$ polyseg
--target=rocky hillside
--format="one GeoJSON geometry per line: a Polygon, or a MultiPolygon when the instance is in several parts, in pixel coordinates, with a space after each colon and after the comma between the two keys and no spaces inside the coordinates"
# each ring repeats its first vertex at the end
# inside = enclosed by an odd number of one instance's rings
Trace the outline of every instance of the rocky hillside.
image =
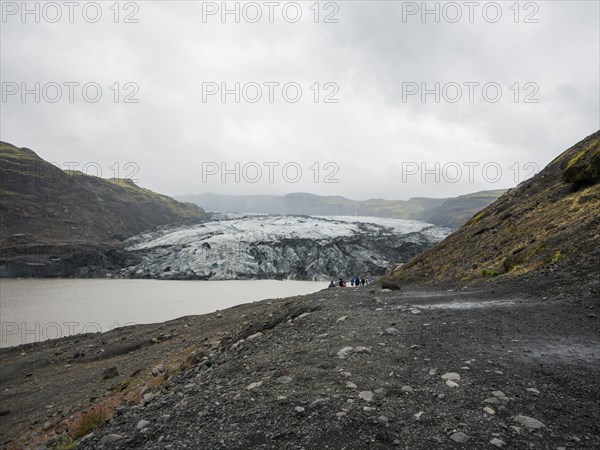
{"type": "Polygon", "coordinates": [[[554,273],[553,280],[562,275],[572,274],[575,279],[591,283],[597,289],[600,270],[600,157],[600,130],[562,153],[537,175],[509,191],[492,204],[474,216],[458,230],[443,241],[412,260],[407,264],[390,272],[382,282],[389,287],[398,288],[406,284],[417,283],[459,282],[479,280],[496,276],[505,279],[536,274],[554,273]]]}
{"type": "Polygon", "coordinates": [[[265,195],[224,195],[209,193],[179,196],[178,200],[193,202],[204,207],[210,211],[271,214],[336,216],[337,215],[378,217],[387,218],[421,220],[440,226],[459,227],[475,213],[495,200],[506,190],[494,190],[475,193],[454,198],[440,199],[422,197],[403,200],[370,199],[363,201],[354,200],[339,196],[321,196],[304,193],[294,193],[283,196],[265,195]]]}
{"type": "Polygon", "coordinates": [[[204,210],[196,205],[178,202],[169,197],[139,187],[132,182],[124,179],[103,179],[74,171],[66,172],[45,161],[30,149],[17,147],[0,141],[0,226],[2,230],[1,244],[3,261],[26,258],[57,255],[73,244],[95,246],[118,241],[157,226],[171,223],[195,221],[208,218],[204,210]]]}

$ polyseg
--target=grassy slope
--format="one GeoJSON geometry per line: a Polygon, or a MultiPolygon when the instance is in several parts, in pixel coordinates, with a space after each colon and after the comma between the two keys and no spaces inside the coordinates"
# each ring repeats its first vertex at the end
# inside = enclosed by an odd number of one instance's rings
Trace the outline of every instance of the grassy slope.
{"type": "Polygon", "coordinates": [[[591,273],[600,269],[598,250],[600,241],[600,130],[564,152],[536,176],[509,191],[492,204],[474,216],[463,226],[443,241],[387,275],[383,281],[386,286],[395,287],[413,283],[462,282],[478,280],[491,276],[512,277],[530,272],[540,268],[559,264],[582,271],[581,276],[587,271],[591,273]]]}
{"type": "Polygon", "coordinates": [[[178,202],[170,198],[139,187],[126,180],[107,180],[74,171],[63,171],[40,158],[31,150],[0,142],[0,225],[2,229],[2,243],[7,245],[14,241],[59,242],[79,242],[96,243],[121,239],[156,226],[170,223],[203,219],[207,217],[203,209],[195,205],[178,202]]]}

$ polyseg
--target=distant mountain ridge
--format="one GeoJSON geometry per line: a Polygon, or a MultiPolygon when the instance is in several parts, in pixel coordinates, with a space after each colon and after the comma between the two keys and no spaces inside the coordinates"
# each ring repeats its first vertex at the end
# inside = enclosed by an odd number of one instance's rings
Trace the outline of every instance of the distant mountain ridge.
{"type": "Polygon", "coordinates": [[[339,196],[321,196],[304,193],[294,193],[283,196],[267,195],[225,195],[210,193],[176,196],[176,199],[197,204],[209,211],[292,215],[355,216],[366,216],[388,218],[421,220],[441,226],[456,227],[462,224],[474,214],[497,199],[506,190],[492,190],[479,192],[458,197],[441,199],[421,197],[406,200],[394,200],[372,199],[364,201],[354,200],[339,196]]]}
{"type": "Polygon", "coordinates": [[[462,283],[498,277],[498,281],[539,276],[542,283],[564,278],[563,288],[574,290],[588,289],[600,296],[600,131],[597,131],[562,153],[535,176],[512,189],[473,217],[453,234],[401,267],[391,270],[383,280],[385,287],[397,288],[411,284],[454,282],[462,283]]]}

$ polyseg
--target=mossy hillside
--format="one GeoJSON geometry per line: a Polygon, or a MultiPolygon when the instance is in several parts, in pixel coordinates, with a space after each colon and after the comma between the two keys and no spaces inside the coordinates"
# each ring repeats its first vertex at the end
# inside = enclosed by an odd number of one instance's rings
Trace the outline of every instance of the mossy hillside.
{"type": "Polygon", "coordinates": [[[205,219],[209,216],[197,205],[178,202],[168,197],[137,186],[126,180],[108,180],[84,174],[79,171],[64,171],[38,157],[33,151],[2,142],[0,148],[0,224],[3,230],[2,242],[8,246],[12,235],[28,235],[28,243],[71,242],[95,243],[116,241],[160,225],[205,219]]]}
{"type": "Polygon", "coordinates": [[[600,139],[594,139],[584,149],[576,153],[568,162],[563,172],[563,179],[568,183],[572,183],[579,187],[585,185],[591,185],[597,183],[600,178],[600,139]]]}
{"type": "Polygon", "coordinates": [[[595,174],[594,165],[600,142],[600,132],[596,132],[571,148],[558,157],[536,176],[509,191],[492,204],[472,217],[468,222],[446,239],[388,275],[383,280],[387,286],[396,287],[411,283],[462,282],[480,281],[494,274],[499,277],[516,277],[547,266],[560,265],[568,267],[580,266],[585,270],[600,265],[596,249],[600,247],[600,177],[595,174]],[[564,176],[567,169],[571,171],[571,177],[564,176]],[[583,175],[577,175],[579,170],[583,175]]]}

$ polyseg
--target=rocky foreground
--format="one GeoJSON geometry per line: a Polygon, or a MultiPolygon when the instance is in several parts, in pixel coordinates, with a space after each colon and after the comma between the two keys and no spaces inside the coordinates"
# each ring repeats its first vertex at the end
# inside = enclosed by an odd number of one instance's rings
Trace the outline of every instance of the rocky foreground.
{"type": "Polygon", "coordinates": [[[73,448],[72,436],[78,436],[77,448],[173,448],[239,449],[362,448],[532,448],[541,449],[600,448],[600,327],[597,296],[577,296],[548,286],[514,293],[514,289],[500,285],[482,288],[390,291],[377,288],[337,288],[302,297],[264,301],[196,317],[187,317],[163,324],[124,328],[100,335],[88,335],[3,350],[0,354],[2,419],[0,428],[2,446],[18,448],[22,445],[73,448]],[[109,420],[81,437],[81,410],[93,411],[92,405],[112,412],[109,420]]]}

